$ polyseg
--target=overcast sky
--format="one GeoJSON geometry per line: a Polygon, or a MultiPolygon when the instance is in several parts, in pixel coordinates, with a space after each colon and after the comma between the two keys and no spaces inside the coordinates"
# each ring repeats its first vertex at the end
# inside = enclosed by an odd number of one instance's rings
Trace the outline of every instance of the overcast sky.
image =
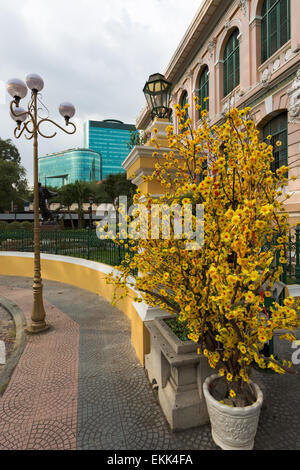
{"type": "MultiPolygon", "coordinates": [[[[186,30],[201,4],[201,0],[107,0],[0,0],[0,68],[1,72],[0,109],[0,137],[4,139],[11,138],[20,151],[22,162],[27,171],[28,180],[32,185],[32,141],[27,141],[23,135],[19,141],[13,137],[14,124],[9,115],[9,95],[3,91],[6,81],[10,78],[20,78],[24,80],[28,73],[39,73],[44,80],[43,100],[50,112],[50,117],[64,123],[57,111],[59,103],[70,100],[76,107],[76,122],[79,131],[71,137],[59,131],[57,136],[51,140],[39,138],[39,155],[83,146],[83,124],[86,119],[118,119],[126,123],[134,123],[145,103],[142,89],[150,74],[157,72],[164,73],[170,60],[186,30]]],[[[27,104],[28,94],[22,105],[27,104]]]]}

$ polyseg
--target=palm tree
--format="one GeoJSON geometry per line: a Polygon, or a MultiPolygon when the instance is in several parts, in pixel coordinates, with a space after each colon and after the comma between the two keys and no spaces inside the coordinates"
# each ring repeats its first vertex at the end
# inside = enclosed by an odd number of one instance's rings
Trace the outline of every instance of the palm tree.
{"type": "Polygon", "coordinates": [[[75,198],[74,202],[77,203],[78,207],[78,224],[79,228],[82,228],[83,222],[83,213],[84,215],[83,207],[83,203],[87,202],[89,198],[90,194],[90,188],[88,183],[81,181],[77,180],[74,184],[74,194],[75,198]]]}

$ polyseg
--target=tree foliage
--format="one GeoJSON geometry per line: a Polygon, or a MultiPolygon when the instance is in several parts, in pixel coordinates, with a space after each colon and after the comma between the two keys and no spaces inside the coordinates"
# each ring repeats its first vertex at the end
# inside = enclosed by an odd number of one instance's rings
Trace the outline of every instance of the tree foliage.
{"type": "MultiPolygon", "coordinates": [[[[248,404],[255,400],[248,385],[251,367],[254,362],[262,369],[270,369],[278,373],[291,372],[291,365],[263,355],[263,347],[273,338],[275,331],[282,329],[289,331],[283,337],[289,341],[295,340],[293,331],[299,324],[293,298],[286,298],[282,305],[275,302],[267,313],[264,304],[264,297],[270,297],[272,288],[283,272],[282,266],[286,261],[285,245],[288,240],[288,225],[282,190],[287,184],[288,167],[282,167],[274,174],[271,170],[271,164],[274,158],[272,146],[259,140],[259,132],[250,117],[250,108],[240,111],[235,108],[228,113],[224,124],[210,128],[206,119],[207,111],[203,110],[200,126],[194,130],[190,119],[185,120],[187,104],[183,109],[177,106],[176,113],[179,124],[179,133],[175,135],[173,125],[167,128],[170,151],[160,156],[156,151],[157,161],[153,174],[145,179],[160,181],[164,189],[163,195],[156,201],[150,194],[143,194],[138,190],[134,198],[135,202],[144,205],[149,211],[156,203],[169,205],[203,204],[205,221],[203,246],[199,249],[191,250],[187,248],[190,243],[188,231],[180,240],[175,238],[172,223],[170,237],[151,239],[152,225],[147,239],[129,236],[129,240],[122,240],[118,234],[114,241],[132,246],[133,258],[128,255],[120,267],[118,275],[112,273],[106,280],[115,284],[115,300],[128,294],[132,269],[138,270],[139,274],[133,287],[141,294],[134,300],[143,301],[177,315],[179,320],[186,322],[189,330],[189,338],[199,344],[199,352],[207,357],[210,366],[217,369],[226,380],[229,398],[234,406],[238,403],[248,404]],[[278,254],[280,263],[279,267],[273,261],[278,254]]],[[[193,212],[192,221],[193,232],[197,229],[197,221],[193,212]]],[[[141,226],[141,216],[136,214],[137,223],[141,226]]]]}
{"type": "Polygon", "coordinates": [[[4,140],[0,139],[0,158],[3,160],[11,161],[20,164],[21,160],[21,158],[18,150],[14,144],[12,143],[11,139],[8,139],[4,140]]]}
{"type": "Polygon", "coordinates": [[[131,150],[136,146],[144,145],[146,143],[147,139],[146,133],[144,131],[134,130],[130,132],[130,139],[128,143],[127,144],[128,149],[131,150]]]}
{"type": "Polygon", "coordinates": [[[0,212],[11,209],[11,201],[20,209],[24,209],[24,199],[27,200],[28,194],[28,184],[26,178],[26,172],[24,168],[20,163],[20,156],[18,150],[12,143],[10,139],[6,140],[0,139],[0,212]]]}

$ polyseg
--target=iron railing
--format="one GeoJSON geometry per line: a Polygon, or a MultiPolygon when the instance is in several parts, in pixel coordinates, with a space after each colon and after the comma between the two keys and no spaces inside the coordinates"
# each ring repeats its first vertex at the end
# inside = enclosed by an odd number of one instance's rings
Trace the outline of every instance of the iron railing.
{"type": "MultiPolygon", "coordinates": [[[[113,266],[119,266],[124,259],[126,254],[131,254],[130,249],[122,245],[118,245],[109,239],[101,240],[96,236],[96,230],[73,230],[67,231],[61,230],[45,231],[41,231],[40,238],[40,249],[41,253],[45,253],[76,257],[99,262],[113,266]]],[[[0,251],[9,251],[34,252],[34,235],[33,231],[18,230],[13,232],[7,231],[0,231],[0,251]]]]}
{"type": "MultiPolygon", "coordinates": [[[[97,236],[95,230],[66,230],[41,231],[41,238],[40,249],[41,253],[46,253],[77,257],[104,263],[112,266],[116,266],[120,265],[126,254],[131,254],[130,249],[122,245],[118,245],[109,239],[105,240],[100,240],[97,236]]],[[[287,264],[282,264],[283,272],[281,279],[285,284],[300,284],[300,227],[296,227],[290,230],[288,243],[286,245],[286,254],[287,264]]],[[[0,251],[9,251],[34,252],[34,236],[33,231],[18,230],[13,232],[7,231],[0,231],[0,251]]],[[[279,254],[274,261],[279,266],[279,254]]],[[[263,249],[268,250],[268,244],[263,249]]]]}

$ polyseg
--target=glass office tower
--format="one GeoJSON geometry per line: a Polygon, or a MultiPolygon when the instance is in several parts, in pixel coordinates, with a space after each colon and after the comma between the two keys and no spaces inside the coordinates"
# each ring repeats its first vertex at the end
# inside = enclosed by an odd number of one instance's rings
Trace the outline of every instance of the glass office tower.
{"type": "Polygon", "coordinates": [[[39,158],[39,180],[43,186],[61,187],[69,183],[73,183],[77,180],[89,182],[102,180],[102,158],[99,153],[88,149],[71,149],[59,153],[43,156],[39,158]]]}
{"type": "Polygon", "coordinates": [[[85,123],[84,136],[84,147],[94,150],[102,154],[102,167],[103,179],[109,175],[123,172],[122,164],[130,152],[127,145],[130,140],[130,132],[136,130],[135,126],[130,124],[125,124],[122,122],[117,120],[109,119],[110,120],[98,121],[88,121],[85,123]]]}

